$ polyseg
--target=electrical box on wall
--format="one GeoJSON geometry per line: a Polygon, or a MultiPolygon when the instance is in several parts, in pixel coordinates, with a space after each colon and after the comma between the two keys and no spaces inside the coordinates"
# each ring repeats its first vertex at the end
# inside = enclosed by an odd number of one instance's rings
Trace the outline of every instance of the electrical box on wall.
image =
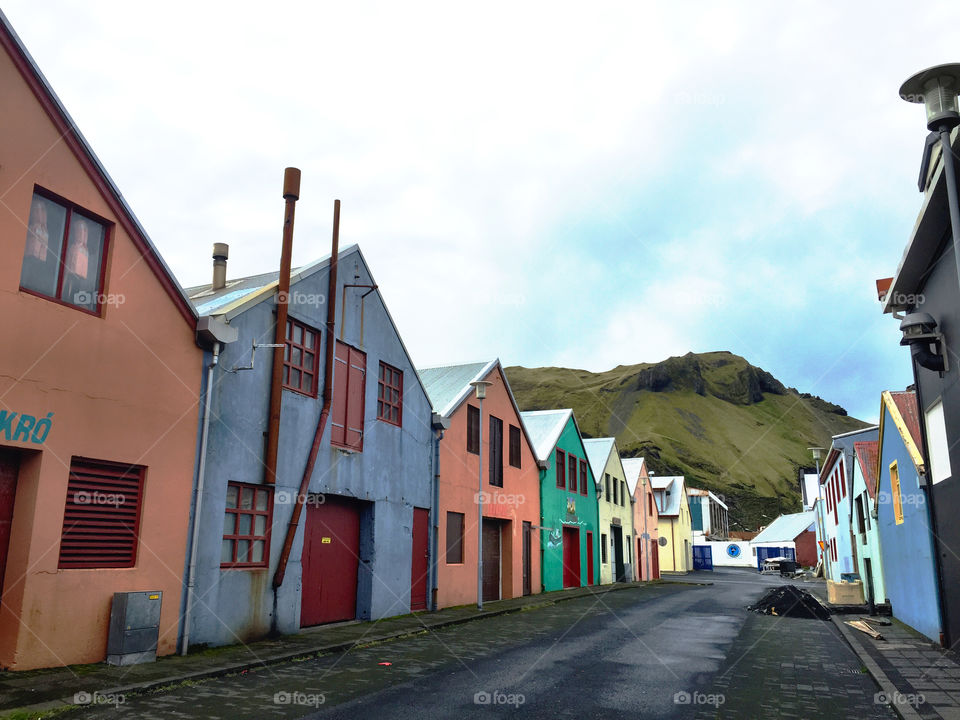
{"type": "Polygon", "coordinates": [[[107,663],[117,665],[128,665],[155,661],[159,632],[159,626],[163,592],[154,592],[122,592],[114,594],[111,610],[107,652],[107,663]]]}

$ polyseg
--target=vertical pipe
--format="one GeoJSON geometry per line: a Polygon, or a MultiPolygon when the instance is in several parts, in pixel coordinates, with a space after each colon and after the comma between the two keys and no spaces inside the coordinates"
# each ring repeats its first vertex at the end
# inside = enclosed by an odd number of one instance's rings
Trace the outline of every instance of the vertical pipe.
{"type": "Polygon", "coordinates": [[[438,610],[438,571],[439,567],[438,550],[439,506],[440,453],[440,443],[444,436],[443,428],[437,428],[434,434],[434,446],[433,477],[431,497],[431,536],[430,540],[431,550],[430,576],[431,598],[431,610],[438,610]]]}
{"type": "Polygon", "coordinates": [[[477,495],[478,513],[478,559],[477,582],[477,606],[479,610],[483,610],[483,591],[482,587],[483,555],[482,549],[483,535],[483,481],[482,477],[483,467],[483,431],[483,397],[479,398],[478,457],[478,491],[477,495]]]}
{"type": "Polygon", "coordinates": [[[265,484],[276,484],[276,474],[282,395],[282,374],[284,361],[291,267],[295,204],[299,197],[300,181],[300,169],[289,167],[284,170],[283,196],[285,200],[285,215],[283,231],[280,269],[278,281],[276,320],[273,365],[270,392],[268,432],[265,465],[265,484]]]}
{"type": "MultiPolygon", "coordinates": [[[[281,552],[273,582],[274,591],[282,585],[290,553],[316,461],[326,422],[331,408],[335,338],[335,294],[337,283],[340,205],[340,201],[335,199],[331,256],[328,280],[324,381],[322,395],[322,406],[308,458],[281,552]]],[[[276,613],[274,613],[274,625],[276,622],[276,613]]]]}
{"type": "Polygon", "coordinates": [[[190,623],[197,562],[197,556],[201,523],[201,514],[205,475],[205,466],[207,453],[211,402],[214,369],[218,363],[220,348],[220,342],[214,342],[212,359],[207,368],[206,389],[205,387],[201,440],[198,461],[198,477],[191,535],[190,561],[187,580],[186,599],[183,621],[183,631],[181,645],[181,655],[187,655],[189,645],[190,623]]]}

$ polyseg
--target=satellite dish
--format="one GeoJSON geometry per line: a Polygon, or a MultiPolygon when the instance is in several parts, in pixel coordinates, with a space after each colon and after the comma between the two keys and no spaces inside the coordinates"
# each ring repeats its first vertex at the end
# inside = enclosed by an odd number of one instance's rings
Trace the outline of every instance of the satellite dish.
{"type": "Polygon", "coordinates": [[[664,547],[669,543],[665,537],[660,537],[658,541],[659,546],[664,547]]]}

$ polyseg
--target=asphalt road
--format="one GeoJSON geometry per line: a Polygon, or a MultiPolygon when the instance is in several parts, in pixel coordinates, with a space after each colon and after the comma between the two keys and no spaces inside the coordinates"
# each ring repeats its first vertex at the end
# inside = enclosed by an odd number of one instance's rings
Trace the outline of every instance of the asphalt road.
{"type": "MultiPolygon", "coordinates": [[[[355,649],[351,652],[281,665],[124,699],[122,703],[85,708],[69,717],[98,718],[300,718],[362,718],[375,720],[478,717],[559,718],[660,718],[735,717],[734,685],[750,684],[751,652],[776,679],[779,651],[784,624],[768,629],[755,623],[774,619],[748,614],[743,608],[780,580],[746,572],[714,572],[687,576],[686,582],[633,588],[442,629],[401,640],[355,649]],[[746,625],[752,634],[748,642],[740,637],[746,625]],[[695,585],[696,581],[712,581],[712,585],[695,585]],[[738,641],[735,658],[730,651],[738,641]]],[[[813,652],[832,642],[830,662],[849,665],[849,687],[841,690],[868,703],[873,683],[856,668],[855,656],[817,620],[794,620],[798,623],[816,623],[820,635],[812,634],[813,652]]],[[[770,709],[768,697],[756,699],[756,707],[770,709]]]]}

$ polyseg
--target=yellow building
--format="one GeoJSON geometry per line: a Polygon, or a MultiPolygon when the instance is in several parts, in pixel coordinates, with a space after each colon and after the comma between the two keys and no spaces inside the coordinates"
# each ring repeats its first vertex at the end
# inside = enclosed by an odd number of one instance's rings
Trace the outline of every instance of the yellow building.
{"type": "Polygon", "coordinates": [[[634,555],[633,498],[628,489],[625,473],[614,438],[585,439],[583,442],[597,486],[600,542],[600,584],[632,581],[634,577],[634,555]]]}
{"type": "Polygon", "coordinates": [[[659,562],[661,573],[686,573],[693,569],[693,559],[691,517],[683,476],[663,477],[650,477],[659,514],[659,562]]]}

